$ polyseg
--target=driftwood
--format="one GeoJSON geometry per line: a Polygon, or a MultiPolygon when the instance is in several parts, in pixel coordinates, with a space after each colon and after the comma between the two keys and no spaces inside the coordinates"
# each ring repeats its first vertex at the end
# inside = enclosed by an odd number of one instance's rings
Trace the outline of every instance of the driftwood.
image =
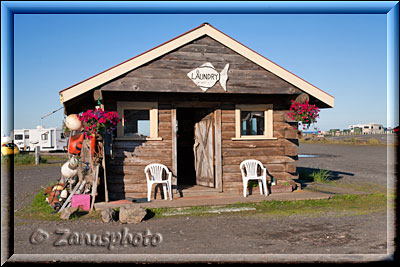
{"type": "Polygon", "coordinates": [[[305,93],[303,93],[299,95],[295,100],[295,102],[303,104],[305,103],[305,101],[309,102],[309,95],[305,93]]]}

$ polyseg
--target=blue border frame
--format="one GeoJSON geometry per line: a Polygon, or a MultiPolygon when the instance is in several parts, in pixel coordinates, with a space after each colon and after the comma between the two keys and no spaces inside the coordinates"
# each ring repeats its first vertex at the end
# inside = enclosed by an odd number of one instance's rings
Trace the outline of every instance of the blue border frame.
{"type": "MultiPolygon", "coordinates": [[[[293,2],[287,1],[265,2],[176,2],[164,2],[92,1],[71,2],[23,1],[13,2],[5,1],[1,3],[1,93],[2,113],[1,118],[3,126],[10,130],[14,128],[13,112],[14,108],[14,61],[14,14],[387,14],[387,102],[388,124],[393,121],[393,125],[399,124],[399,107],[398,103],[399,87],[399,1],[375,1],[371,2],[345,1],[320,2],[310,1],[293,2]],[[388,116],[394,111],[394,117],[388,116]],[[4,119],[7,125],[3,125],[4,119]]],[[[2,236],[2,246],[1,265],[12,256],[14,250],[3,246],[13,235],[13,228],[7,236],[2,236]]],[[[7,182],[2,177],[1,181],[2,187],[10,189],[7,198],[7,203],[3,202],[4,194],[2,193],[2,205],[8,206],[13,204],[10,197],[13,193],[12,183],[7,182]]],[[[54,258],[68,259],[67,255],[50,255],[50,257],[43,256],[39,258],[50,261],[54,258]]],[[[142,257],[138,254],[135,260],[149,261],[150,257],[142,257]]],[[[31,261],[37,257],[31,255],[24,259],[31,261]]],[[[7,216],[2,210],[2,224],[7,216]]],[[[171,262],[176,262],[176,258],[170,258],[171,262]]],[[[194,259],[185,257],[187,261],[194,259]]],[[[158,257],[153,259],[164,260],[158,257]]],[[[80,257],[81,261],[86,259],[80,257]]]]}

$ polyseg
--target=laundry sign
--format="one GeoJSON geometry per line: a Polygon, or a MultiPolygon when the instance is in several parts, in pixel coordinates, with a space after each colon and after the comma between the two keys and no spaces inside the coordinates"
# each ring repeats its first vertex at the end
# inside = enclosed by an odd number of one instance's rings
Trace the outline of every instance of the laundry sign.
{"type": "Polygon", "coordinates": [[[205,92],[208,89],[212,87],[219,81],[222,88],[226,91],[226,84],[228,79],[228,75],[229,63],[225,65],[224,69],[223,69],[220,74],[214,67],[211,63],[208,62],[191,71],[187,74],[190,79],[205,92]]]}

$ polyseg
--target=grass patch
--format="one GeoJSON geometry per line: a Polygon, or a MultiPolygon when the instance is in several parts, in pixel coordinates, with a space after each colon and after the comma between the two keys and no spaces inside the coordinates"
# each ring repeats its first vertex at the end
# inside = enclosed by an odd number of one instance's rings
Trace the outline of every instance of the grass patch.
{"type": "Polygon", "coordinates": [[[331,181],[332,174],[330,171],[322,169],[321,169],[311,172],[303,170],[300,170],[299,173],[299,179],[302,180],[313,182],[326,183],[330,183],[331,181]]]}
{"type": "Polygon", "coordinates": [[[15,216],[23,218],[27,218],[41,220],[45,220],[49,221],[60,220],[59,215],[57,212],[54,211],[46,201],[46,197],[44,194],[44,189],[42,189],[34,198],[31,204],[28,206],[20,210],[15,213],[15,216]]]}
{"type": "MultiPolygon", "coordinates": [[[[329,199],[309,200],[285,201],[278,201],[274,200],[270,201],[265,200],[260,203],[239,203],[218,207],[221,208],[240,208],[249,207],[256,209],[253,211],[245,211],[235,212],[234,214],[250,215],[281,216],[312,214],[317,215],[323,213],[337,212],[343,214],[365,214],[373,212],[382,211],[386,210],[387,195],[380,193],[371,193],[373,194],[361,195],[341,195],[335,196],[329,199]]],[[[157,208],[147,209],[153,216],[151,217],[159,218],[166,217],[164,214],[175,212],[186,212],[191,214],[177,215],[173,216],[212,216],[216,214],[205,213],[217,207],[203,206],[196,206],[198,207],[180,208],[157,208]]]]}
{"type": "Polygon", "coordinates": [[[367,140],[368,144],[373,145],[379,145],[383,143],[378,140],[374,138],[371,138],[367,140]]]}
{"type": "MultiPolygon", "coordinates": [[[[21,153],[20,154],[12,155],[1,156],[1,163],[4,164],[9,164],[12,159],[13,157],[14,159],[14,164],[15,166],[26,165],[31,165],[35,164],[35,157],[33,154],[21,153]]],[[[39,160],[40,165],[41,164],[45,164],[48,163],[48,159],[44,156],[41,156],[39,160]]]]}
{"type": "Polygon", "coordinates": [[[315,171],[310,175],[313,181],[316,182],[322,183],[326,183],[330,182],[331,174],[331,172],[327,170],[319,169],[321,170],[315,171]]]}
{"type": "MultiPolygon", "coordinates": [[[[5,166],[9,165],[13,157],[14,159],[14,166],[35,165],[35,158],[34,154],[30,154],[25,152],[21,152],[21,153],[15,155],[11,155],[1,156],[1,163],[5,166]]],[[[62,162],[68,160],[68,156],[52,155],[41,155],[39,161],[40,164],[50,164],[53,162],[62,162]]]]}
{"type": "MultiPolygon", "coordinates": [[[[34,198],[30,205],[16,212],[15,216],[22,218],[29,219],[49,221],[62,221],[60,218],[60,213],[51,208],[49,204],[46,201],[46,195],[44,195],[44,189],[42,189],[34,198]]],[[[101,212],[94,210],[90,213],[83,211],[79,210],[72,214],[69,221],[80,219],[101,219],[101,212]]],[[[55,185],[52,183],[48,185],[55,185]]]]}

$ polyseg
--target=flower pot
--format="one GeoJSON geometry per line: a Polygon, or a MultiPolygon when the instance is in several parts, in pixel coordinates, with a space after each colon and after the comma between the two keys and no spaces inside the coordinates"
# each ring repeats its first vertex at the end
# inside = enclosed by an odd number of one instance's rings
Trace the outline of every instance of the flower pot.
{"type": "Polygon", "coordinates": [[[94,158],[94,154],[96,141],[96,136],[93,134],[92,133],[90,140],[91,150],[91,154],[92,158],[94,158]]]}

